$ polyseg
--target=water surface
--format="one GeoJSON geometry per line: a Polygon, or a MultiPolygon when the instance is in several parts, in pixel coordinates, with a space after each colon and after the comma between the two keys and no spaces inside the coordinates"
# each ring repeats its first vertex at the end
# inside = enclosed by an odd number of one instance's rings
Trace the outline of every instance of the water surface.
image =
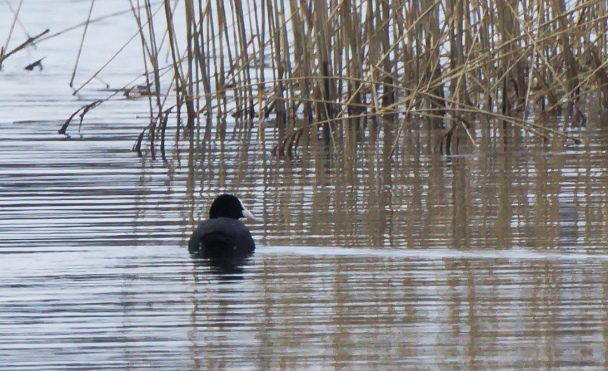
{"type": "MultiPolygon", "coordinates": [[[[117,98],[92,111],[79,130],[72,125],[69,138],[56,132],[75,109],[108,93],[104,86],[90,87],[74,98],[66,84],[72,72],[58,61],[73,61],[70,46],[79,43],[79,35],[67,34],[61,43],[43,44],[0,71],[0,335],[0,358],[7,369],[117,368],[212,369],[398,369],[516,369],[605,367],[608,323],[606,293],[608,254],[605,234],[607,198],[606,137],[597,121],[579,129],[558,118],[557,124],[586,139],[579,147],[557,140],[550,143],[519,135],[495,142],[480,143],[481,151],[448,157],[433,154],[431,135],[422,124],[412,123],[393,162],[382,156],[382,148],[364,140],[353,155],[303,153],[295,159],[272,157],[274,129],[269,125],[265,136],[228,135],[227,140],[190,148],[187,139],[169,141],[166,161],[147,152],[141,159],[131,149],[138,134],[147,124],[147,101],[117,98]],[[243,269],[225,273],[189,257],[185,247],[190,234],[217,193],[236,192],[259,219],[248,223],[259,248],[243,269]],[[19,63],[47,54],[48,66],[41,72],[25,72],[19,63]]],[[[112,79],[125,82],[133,76],[132,66],[107,72],[112,79]]],[[[129,22],[108,22],[116,36],[132,34],[129,22]]],[[[83,12],[87,11],[89,2],[68,2],[83,12]]]]}

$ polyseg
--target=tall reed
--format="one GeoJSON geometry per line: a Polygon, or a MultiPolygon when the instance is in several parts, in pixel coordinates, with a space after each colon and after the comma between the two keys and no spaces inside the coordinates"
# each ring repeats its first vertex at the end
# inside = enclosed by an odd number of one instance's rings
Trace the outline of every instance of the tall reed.
{"type": "MultiPolygon", "coordinates": [[[[565,112],[584,121],[587,98],[595,97],[608,108],[606,1],[551,2],[514,0],[435,0],[378,2],[370,0],[264,0],[253,2],[252,1],[164,2],[168,41],[173,68],[174,101],[156,102],[157,113],[167,112],[167,104],[177,107],[175,114],[186,117],[186,134],[206,141],[213,135],[225,135],[228,120],[234,120],[234,130],[246,132],[254,125],[275,125],[279,139],[274,152],[279,155],[291,155],[303,135],[316,134],[329,147],[340,145],[347,139],[383,133],[392,154],[399,149],[399,143],[412,121],[427,122],[429,130],[443,130],[437,148],[449,152],[460,132],[474,145],[478,135],[517,130],[549,139],[558,136],[578,140],[566,133],[543,124],[542,115],[565,112]],[[185,15],[185,24],[178,24],[174,19],[179,12],[185,15]],[[500,130],[478,131],[478,125],[494,126],[500,130]]],[[[146,60],[152,71],[159,71],[158,42],[151,29],[141,37],[149,52],[146,60]]],[[[152,10],[145,13],[149,29],[153,25],[152,10]]]]}

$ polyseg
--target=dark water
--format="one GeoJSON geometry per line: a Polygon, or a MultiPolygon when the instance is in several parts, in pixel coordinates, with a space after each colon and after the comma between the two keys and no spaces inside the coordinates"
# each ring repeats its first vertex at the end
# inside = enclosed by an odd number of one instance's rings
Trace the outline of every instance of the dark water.
{"type": "MultiPolygon", "coordinates": [[[[305,156],[291,160],[272,157],[272,127],[263,141],[259,136],[229,136],[223,145],[217,142],[190,150],[187,141],[170,142],[166,159],[137,156],[131,149],[137,135],[147,124],[147,101],[119,99],[104,104],[87,117],[79,135],[76,124],[70,129],[71,139],[55,133],[67,117],[82,104],[109,93],[89,87],[82,102],[65,88],[71,71],[63,67],[53,50],[65,57],[72,47],[52,40],[30,53],[18,56],[0,72],[0,356],[2,369],[64,369],[68,368],[167,369],[490,369],[605,368],[608,325],[606,212],[608,196],[607,139],[596,122],[585,128],[567,127],[586,141],[579,147],[556,140],[546,145],[528,136],[480,144],[481,152],[445,158],[432,153],[433,140],[415,124],[407,133],[394,162],[386,161],[373,144],[363,142],[355,155],[305,156]],[[223,191],[236,192],[259,219],[248,223],[259,246],[251,261],[237,272],[223,273],[189,257],[185,248],[190,232],[205,215],[212,197],[223,191]],[[20,63],[47,54],[48,68],[33,74],[22,70],[20,63]]],[[[107,75],[125,82],[131,72],[120,68],[107,75]]],[[[89,2],[74,2],[85,11],[89,2]]]]}

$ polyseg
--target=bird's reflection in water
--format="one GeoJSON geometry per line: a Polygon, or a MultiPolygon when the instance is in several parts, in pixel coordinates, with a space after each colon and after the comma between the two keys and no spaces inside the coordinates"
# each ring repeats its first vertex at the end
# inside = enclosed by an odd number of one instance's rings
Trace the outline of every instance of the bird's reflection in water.
{"type": "Polygon", "coordinates": [[[210,273],[217,275],[219,279],[226,281],[242,280],[246,271],[247,266],[251,264],[251,256],[254,254],[243,255],[218,258],[207,258],[196,255],[191,255],[195,267],[201,268],[210,273]]]}

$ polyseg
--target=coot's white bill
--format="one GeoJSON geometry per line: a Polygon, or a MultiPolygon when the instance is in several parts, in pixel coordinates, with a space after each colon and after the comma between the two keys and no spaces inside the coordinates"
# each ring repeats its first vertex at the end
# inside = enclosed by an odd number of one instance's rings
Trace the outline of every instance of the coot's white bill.
{"type": "Polygon", "coordinates": [[[248,219],[252,220],[256,220],[254,214],[250,211],[246,209],[243,209],[242,212],[243,216],[248,219]]]}

